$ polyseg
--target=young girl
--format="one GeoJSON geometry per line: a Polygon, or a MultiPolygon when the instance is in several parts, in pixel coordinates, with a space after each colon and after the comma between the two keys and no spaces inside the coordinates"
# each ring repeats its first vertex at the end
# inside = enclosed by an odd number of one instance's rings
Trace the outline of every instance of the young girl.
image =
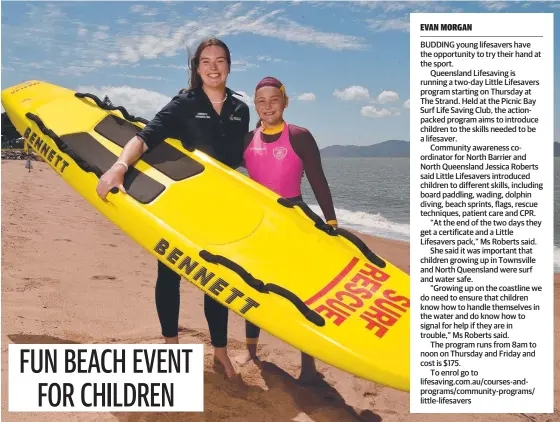
{"type": "MultiPolygon", "coordinates": [[[[286,123],[283,117],[284,110],[288,105],[288,98],[283,84],[276,78],[266,77],[256,86],[254,103],[260,119],[259,125],[245,137],[244,165],[252,179],[283,197],[288,199],[302,201],[301,184],[304,172],[307,177],[328,224],[336,227],[337,222],[330,190],[323,171],[320,154],[316,141],[307,129],[286,123]]],[[[238,360],[241,364],[257,358],[256,353],[260,329],[246,320],[246,333],[247,353],[238,360]]],[[[313,358],[302,352],[302,366],[300,380],[307,383],[316,380],[318,375],[313,358]]]]}

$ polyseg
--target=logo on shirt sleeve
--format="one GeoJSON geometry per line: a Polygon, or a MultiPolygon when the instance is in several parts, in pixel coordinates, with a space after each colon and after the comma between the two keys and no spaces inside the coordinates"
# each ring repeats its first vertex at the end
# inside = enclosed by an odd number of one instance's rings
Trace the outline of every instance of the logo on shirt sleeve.
{"type": "Polygon", "coordinates": [[[285,158],[287,154],[287,149],[284,147],[276,147],[278,148],[274,148],[273,153],[274,157],[279,160],[281,160],[285,158]]]}

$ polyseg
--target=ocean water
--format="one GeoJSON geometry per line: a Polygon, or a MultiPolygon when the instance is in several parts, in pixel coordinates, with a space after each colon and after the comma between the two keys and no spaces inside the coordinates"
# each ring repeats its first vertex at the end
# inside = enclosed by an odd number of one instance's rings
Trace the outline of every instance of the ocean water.
{"type": "MultiPolygon", "coordinates": [[[[410,229],[409,224],[409,158],[322,158],[323,167],[331,192],[339,225],[368,234],[399,240],[409,240],[410,229]]],[[[304,200],[312,209],[315,213],[324,218],[308,180],[304,177],[302,188],[302,195],[304,200]]],[[[246,169],[240,168],[240,172],[247,175],[246,169]]]]}
{"type": "MultiPolygon", "coordinates": [[[[400,240],[409,240],[410,229],[409,222],[409,158],[322,158],[323,166],[332,194],[339,225],[365,233],[400,240]]],[[[319,216],[324,217],[306,177],[302,187],[302,193],[304,200],[319,216]]]]}
{"type": "MultiPolygon", "coordinates": [[[[410,184],[409,158],[322,158],[323,167],[331,190],[339,225],[365,233],[392,239],[409,241],[410,237],[410,208],[409,204],[410,184]]],[[[554,270],[560,272],[560,158],[555,158],[554,188],[554,270]]],[[[323,217],[312,190],[305,177],[302,192],[304,199],[317,214],[323,217]]]]}

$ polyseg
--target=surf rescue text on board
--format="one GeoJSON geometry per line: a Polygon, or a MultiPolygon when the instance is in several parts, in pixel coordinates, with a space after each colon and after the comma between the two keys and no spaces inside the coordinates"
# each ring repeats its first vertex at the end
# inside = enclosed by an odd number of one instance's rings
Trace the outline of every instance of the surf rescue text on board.
{"type": "Polygon", "coordinates": [[[382,338],[399,320],[410,308],[410,299],[394,290],[384,288],[384,283],[390,278],[388,274],[371,264],[364,262],[361,267],[357,267],[358,259],[354,258],[346,268],[330,285],[306,302],[307,306],[318,302],[313,309],[332,321],[337,327],[355,315],[365,322],[365,328],[373,332],[377,337],[382,338]]]}

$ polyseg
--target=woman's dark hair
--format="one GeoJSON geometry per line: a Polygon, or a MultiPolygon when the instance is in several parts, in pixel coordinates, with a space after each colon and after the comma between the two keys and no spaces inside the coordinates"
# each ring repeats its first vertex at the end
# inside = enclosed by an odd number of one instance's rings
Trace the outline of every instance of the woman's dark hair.
{"type": "Polygon", "coordinates": [[[200,57],[202,52],[206,47],[213,46],[217,46],[223,48],[225,52],[228,65],[228,72],[231,67],[231,57],[229,49],[225,43],[218,38],[212,37],[201,42],[196,50],[194,55],[190,59],[190,66],[189,66],[191,73],[189,81],[189,90],[196,89],[202,87],[202,80],[200,76],[197,71],[200,61],[200,57]]]}

